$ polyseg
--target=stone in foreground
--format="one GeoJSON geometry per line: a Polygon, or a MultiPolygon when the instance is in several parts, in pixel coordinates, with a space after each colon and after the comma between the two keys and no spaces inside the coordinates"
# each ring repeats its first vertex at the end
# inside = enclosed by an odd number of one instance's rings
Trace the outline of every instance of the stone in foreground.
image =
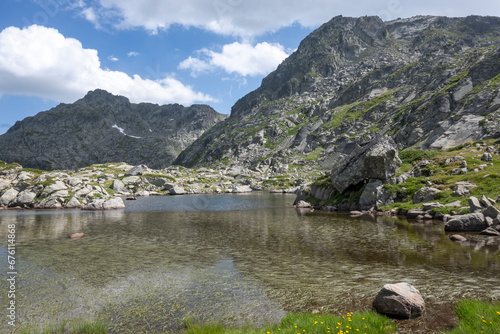
{"type": "Polygon", "coordinates": [[[425,303],[419,291],[411,285],[403,282],[404,283],[390,284],[384,285],[377,295],[373,303],[373,307],[378,313],[386,315],[390,317],[408,319],[415,318],[421,315],[425,310],[425,303]]]}

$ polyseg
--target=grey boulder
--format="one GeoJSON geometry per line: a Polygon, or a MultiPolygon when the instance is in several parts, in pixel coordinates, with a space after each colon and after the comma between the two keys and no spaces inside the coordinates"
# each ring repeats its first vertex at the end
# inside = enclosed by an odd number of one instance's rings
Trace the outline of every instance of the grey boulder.
{"type": "Polygon", "coordinates": [[[6,190],[0,198],[0,206],[3,205],[7,206],[8,204],[16,198],[19,193],[18,191],[12,188],[10,188],[6,190]]]}
{"type": "Polygon", "coordinates": [[[185,189],[179,186],[174,185],[170,190],[169,193],[172,195],[181,195],[185,194],[185,189]]]}
{"type": "Polygon", "coordinates": [[[134,176],[147,174],[149,172],[149,168],[145,165],[141,165],[135,166],[125,173],[125,176],[134,176]]]}
{"type": "Polygon", "coordinates": [[[397,318],[410,319],[420,316],[425,310],[425,303],[419,291],[411,285],[407,283],[398,283],[396,284],[388,284],[384,285],[377,295],[373,303],[373,307],[378,313],[397,318]]]}
{"type": "Polygon", "coordinates": [[[481,231],[485,229],[489,226],[485,219],[484,215],[481,213],[472,213],[453,217],[447,222],[445,226],[445,231],[451,231],[472,232],[477,232],[481,231]]]}
{"type": "Polygon", "coordinates": [[[413,197],[413,203],[431,202],[432,201],[436,199],[436,195],[440,192],[440,190],[432,187],[423,187],[417,191],[413,197]]]}
{"type": "Polygon", "coordinates": [[[374,138],[368,143],[356,149],[347,157],[340,157],[339,160],[332,170],[332,184],[335,189],[341,193],[351,186],[356,185],[366,180],[371,179],[386,181],[392,177],[397,169],[401,164],[398,154],[397,146],[391,138],[386,136],[374,138]]]}
{"type": "Polygon", "coordinates": [[[500,214],[500,210],[499,210],[495,207],[491,205],[485,209],[481,212],[483,213],[485,217],[489,217],[493,219],[496,219],[500,214]]]}
{"type": "Polygon", "coordinates": [[[472,188],[476,187],[476,185],[466,181],[459,181],[461,182],[456,182],[454,187],[453,190],[453,196],[456,197],[463,197],[469,195],[472,188]]]}
{"type": "Polygon", "coordinates": [[[478,212],[482,210],[482,206],[478,198],[476,197],[472,196],[468,199],[469,207],[470,211],[474,213],[474,212],[478,212]]]}

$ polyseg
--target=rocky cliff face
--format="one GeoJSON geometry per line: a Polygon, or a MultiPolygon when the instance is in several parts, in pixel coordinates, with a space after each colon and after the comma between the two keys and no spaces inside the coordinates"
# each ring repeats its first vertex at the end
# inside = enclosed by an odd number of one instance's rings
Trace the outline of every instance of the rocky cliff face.
{"type": "Polygon", "coordinates": [[[207,105],[194,105],[187,108],[177,104],[160,106],[148,103],[133,104],[125,97],[113,95],[103,90],[96,90],[90,92],[83,98],[72,104],[61,104],[54,108],[18,122],[4,134],[0,136],[0,159],[9,162],[17,162],[26,167],[38,168],[47,170],[64,169],[73,169],[98,163],[115,162],[126,162],[130,164],[146,164],[153,168],[162,168],[171,164],[181,151],[194,141],[206,130],[228,116],[218,113],[207,105]]]}
{"type": "Polygon", "coordinates": [[[320,163],[323,168],[331,168],[338,155],[346,154],[378,135],[388,135],[394,139],[399,148],[416,147],[427,149],[455,146],[467,141],[500,137],[500,18],[471,16],[466,18],[454,18],[422,16],[386,22],[377,17],[346,18],[336,17],[313,32],[302,41],[298,49],[262,81],[261,87],[242,98],[232,108],[231,116],[205,133],[178,157],[175,163],[190,166],[233,162],[257,170],[266,170],[276,165],[320,163]]]}

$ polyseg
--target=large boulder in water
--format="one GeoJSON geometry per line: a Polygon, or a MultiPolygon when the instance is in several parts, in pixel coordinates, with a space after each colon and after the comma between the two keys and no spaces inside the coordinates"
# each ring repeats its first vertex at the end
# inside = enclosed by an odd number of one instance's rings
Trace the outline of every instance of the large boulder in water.
{"type": "Polygon", "coordinates": [[[455,216],[445,224],[445,231],[471,232],[479,232],[489,227],[488,223],[485,218],[485,216],[481,213],[472,213],[468,214],[455,216]]]}
{"type": "Polygon", "coordinates": [[[356,149],[347,157],[340,157],[339,160],[332,169],[332,184],[335,189],[341,193],[351,186],[356,185],[369,179],[373,179],[385,181],[392,177],[402,162],[399,158],[396,144],[389,136],[376,137],[376,138],[364,145],[356,149]]]}
{"type": "Polygon", "coordinates": [[[396,284],[388,284],[384,285],[377,295],[373,303],[373,307],[377,312],[391,317],[408,319],[420,316],[425,311],[425,303],[419,291],[411,285],[407,283],[398,283],[396,284]]]}

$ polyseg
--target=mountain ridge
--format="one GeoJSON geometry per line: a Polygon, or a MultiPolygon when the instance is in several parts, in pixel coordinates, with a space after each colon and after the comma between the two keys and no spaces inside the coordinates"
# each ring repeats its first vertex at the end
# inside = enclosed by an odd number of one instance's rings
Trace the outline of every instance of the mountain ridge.
{"type": "Polygon", "coordinates": [[[60,169],[74,169],[98,163],[117,162],[126,162],[132,164],[147,164],[153,168],[162,168],[168,166],[187,145],[191,143],[208,128],[227,117],[206,105],[193,105],[189,107],[173,104],[160,106],[152,103],[131,103],[126,97],[114,95],[103,90],[98,89],[89,92],[82,98],[70,104],[61,104],[51,109],[17,122],[4,134],[0,136],[0,159],[10,162],[17,162],[27,167],[49,170],[60,169]]]}
{"type": "Polygon", "coordinates": [[[173,163],[188,166],[214,165],[221,162],[239,164],[258,170],[265,170],[278,162],[284,164],[305,164],[304,155],[317,154],[318,163],[329,169],[337,154],[346,154],[361,141],[366,141],[377,135],[388,135],[394,138],[399,148],[416,147],[424,149],[451,147],[466,141],[500,137],[500,96],[499,92],[500,70],[500,18],[475,16],[456,18],[421,16],[384,22],[378,17],[349,18],[337,16],[314,31],[301,42],[299,48],[262,81],[262,85],[236,102],[231,111],[231,116],[202,135],[176,159],[173,163]]]}

